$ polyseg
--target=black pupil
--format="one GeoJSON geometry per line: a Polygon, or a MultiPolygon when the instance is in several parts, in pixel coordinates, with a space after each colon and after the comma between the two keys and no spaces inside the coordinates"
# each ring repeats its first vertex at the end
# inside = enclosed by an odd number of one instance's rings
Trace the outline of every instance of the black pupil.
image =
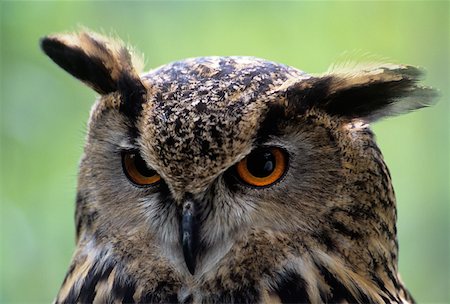
{"type": "Polygon", "coordinates": [[[156,175],[156,171],[149,169],[146,163],[139,154],[132,154],[131,157],[133,158],[135,165],[136,169],[142,176],[149,177],[156,175]]]}
{"type": "Polygon", "coordinates": [[[276,165],[275,158],[271,151],[265,149],[263,150],[257,150],[252,153],[248,156],[247,161],[247,169],[253,176],[261,178],[269,176],[274,170],[276,165]]]}

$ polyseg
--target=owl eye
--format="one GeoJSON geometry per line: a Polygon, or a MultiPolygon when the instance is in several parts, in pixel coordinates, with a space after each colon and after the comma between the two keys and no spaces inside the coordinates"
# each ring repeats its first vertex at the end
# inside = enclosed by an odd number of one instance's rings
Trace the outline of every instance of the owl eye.
{"type": "Polygon", "coordinates": [[[132,152],[128,151],[122,153],[122,166],[125,174],[132,183],[142,186],[153,185],[157,183],[161,180],[160,176],[156,171],[149,168],[138,152],[132,152]]]}
{"type": "Polygon", "coordinates": [[[282,149],[275,147],[268,148],[259,148],[254,151],[236,165],[236,171],[239,178],[244,182],[250,185],[260,187],[268,186],[276,182],[283,176],[287,169],[287,153],[282,149]]]}

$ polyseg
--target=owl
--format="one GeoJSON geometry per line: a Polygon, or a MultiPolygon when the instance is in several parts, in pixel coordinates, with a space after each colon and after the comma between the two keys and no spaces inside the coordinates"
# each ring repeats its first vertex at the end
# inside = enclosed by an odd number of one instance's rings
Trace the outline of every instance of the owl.
{"type": "Polygon", "coordinates": [[[368,124],[384,117],[403,113],[430,105],[436,94],[434,90],[419,84],[421,71],[413,66],[386,63],[350,64],[335,67],[323,74],[314,76],[288,66],[252,57],[203,57],[176,61],[142,74],[132,50],[116,39],[85,31],[80,33],[51,35],[41,39],[41,48],[55,63],[100,94],[91,111],[84,153],[80,162],[76,204],[76,249],[55,303],[398,303],[414,302],[398,274],[398,246],[396,232],[396,202],[389,171],[368,124]]]}

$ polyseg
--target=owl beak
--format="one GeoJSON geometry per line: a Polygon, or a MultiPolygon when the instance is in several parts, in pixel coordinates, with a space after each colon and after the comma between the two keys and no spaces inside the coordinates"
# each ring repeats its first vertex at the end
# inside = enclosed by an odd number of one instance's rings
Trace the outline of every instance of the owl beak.
{"type": "Polygon", "coordinates": [[[181,240],[183,251],[184,258],[189,271],[192,275],[195,273],[197,250],[198,249],[197,242],[197,236],[198,230],[196,216],[196,205],[195,201],[191,199],[187,199],[184,203],[182,213],[180,229],[181,240]]]}

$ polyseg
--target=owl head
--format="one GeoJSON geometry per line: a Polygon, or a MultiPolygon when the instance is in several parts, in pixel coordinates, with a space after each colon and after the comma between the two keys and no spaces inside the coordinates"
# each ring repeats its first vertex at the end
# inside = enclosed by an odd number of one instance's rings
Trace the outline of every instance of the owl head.
{"type": "MultiPolygon", "coordinates": [[[[80,164],[76,212],[77,241],[79,250],[102,248],[120,260],[132,261],[125,268],[143,281],[154,273],[170,273],[179,282],[201,282],[205,287],[214,278],[230,288],[236,284],[257,286],[264,276],[266,289],[277,289],[286,277],[298,277],[311,286],[313,273],[328,273],[328,277],[340,282],[355,299],[384,299],[373,292],[363,297],[361,291],[377,285],[377,280],[385,281],[386,294],[401,284],[397,272],[396,206],[390,175],[368,124],[382,118],[407,112],[429,105],[436,93],[418,83],[422,71],[412,66],[382,63],[348,65],[314,76],[288,66],[252,57],[201,57],[174,62],[141,74],[130,50],[118,41],[87,32],[82,33],[48,36],[41,41],[42,50],[57,64],[100,94],[91,112],[84,154],[80,164]],[[226,280],[231,272],[239,278],[226,280]]],[[[326,287],[318,288],[318,296],[326,292],[326,287]]]]}

